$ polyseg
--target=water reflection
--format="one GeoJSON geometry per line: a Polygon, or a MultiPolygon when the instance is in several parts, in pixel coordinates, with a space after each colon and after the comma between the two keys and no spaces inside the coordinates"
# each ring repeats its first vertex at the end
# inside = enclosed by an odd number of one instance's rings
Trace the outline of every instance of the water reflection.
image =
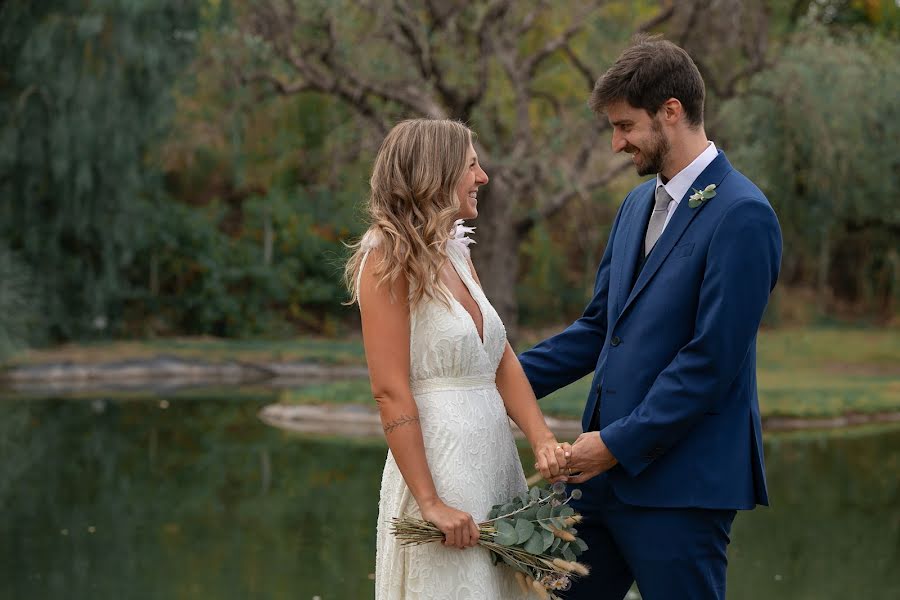
{"type": "MultiPolygon", "coordinates": [[[[0,404],[0,598],[215,598],[220,599],[275,598],[339,600],[371,598],[377,493],[385,451],[382,441],[300,438],[265,426],[255,416],[264,401],[200,398],[188,400],[117,402],[101,401],[13,401],[0,404]]],[[[798,599],[889,597],[900,592],[900,427],[839,434],[783,435],[766,441],[772,508],[738,515],[730,551],[729,599],[785,598],[798,599]]]]}

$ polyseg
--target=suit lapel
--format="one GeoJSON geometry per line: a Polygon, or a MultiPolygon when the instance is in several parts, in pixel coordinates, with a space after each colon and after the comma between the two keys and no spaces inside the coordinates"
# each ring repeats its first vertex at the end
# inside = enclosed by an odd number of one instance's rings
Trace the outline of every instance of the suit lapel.
{"type": "Polygon", "coordinates": [[[634,271],[638,263],[639,253],[643,252],[643,248],[645,229],[645,221],[654,202],[655,186],[649,186],[646,194],[635,202],[634,214],[630,215],[629,224],[624,243],[624,252],[621,270],[621,275],[618,281],[617,292],[617,306],[620,310],[615,314],[622,314],[632,288],[631,284],[634,280],[634,271]]]}
{"type": "MultiPolygon", "coordinates": [[[[697,178],[692,184],[686,194],[682,197],[676,210],[650,254],[633,288],[622,306],[620,317],[634,301],[656,273],[691,223],[704,208],[708,202],[715,202],[715,197],[695,208],[690,208],[688,198],[693,194],[695,189],[704,189],[707,185],[714,183],[718,186],[726,174],[733,169],[722,151],[697,178]]],[[[632,275],[637,258],[636,253],[631,256],[631,264],[625,268],[632,275]]]]}

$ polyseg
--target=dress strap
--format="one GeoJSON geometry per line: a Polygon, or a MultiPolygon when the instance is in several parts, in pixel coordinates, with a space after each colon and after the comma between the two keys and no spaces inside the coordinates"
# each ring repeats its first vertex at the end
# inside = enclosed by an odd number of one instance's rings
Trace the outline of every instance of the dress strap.
{"type": "Polygon", "coordinates": [[[356,279],[356,289],[357,303],[361,310],[361,280],[363,271],[365,264],[371,250],[366,250],[361,260],[356,279]]]}

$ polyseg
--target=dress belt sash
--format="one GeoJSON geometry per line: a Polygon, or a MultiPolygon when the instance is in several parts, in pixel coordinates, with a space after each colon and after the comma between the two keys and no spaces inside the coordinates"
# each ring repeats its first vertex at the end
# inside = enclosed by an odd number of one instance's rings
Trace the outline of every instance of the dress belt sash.
{"type": "Polygon", "coordinates": [[[490,389],[494,388],[496,384],[494,375],[471,375],[473,376],[451,377],[437,377],[412,381],[410,383],[412,394],[428,393],[440,391],[490,389]]]}

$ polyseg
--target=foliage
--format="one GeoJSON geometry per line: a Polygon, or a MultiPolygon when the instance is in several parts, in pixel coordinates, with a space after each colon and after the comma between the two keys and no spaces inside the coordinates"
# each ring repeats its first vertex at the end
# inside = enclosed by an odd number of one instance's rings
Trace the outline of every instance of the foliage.
{"type": "Polygon", "coordinates": [[[900,154],[900,113],[896,99],[900,94],[900,43],[874,35],[830,34],[816,28],[798,34],[773,70],[756,78],[747,94],[726,104],[722,121],[723,134],[732,142],[734,163],[751,173],[772,202],[782,225],[786,248],[782,283],[816,282],[823,298],[829,287],[848,301],[863,302],[869,309],[888,314],[900,303],[900,249],[896,246],[900,228],[900,210],[895,199],[900,195],[900,169],[897,161],[900,154]]]}
{"type": "Polygon", "coordinates": [[[39,303],[31,286],[33,278],[27,266],[10,250],[0,244],[0,362],[30,342],[36,341],[40,331],[38,316],[39,312],[39,303]]]}
{"type": "MultiPolygon", "coordinates": [[[[231,85],[230,62],[240,59],[244,50],[229,39],[233,28],[228,20],[207,22],[201,30],[198,57],[183,76],[173,133],[158,151],[166,172],[167,190],[175,202],[186,206],[180,210],[197,212],[206,223],[197,223],[221,249],[216,251],[221,260],[206,262],[202,277],[221,280],[210,293],[228,295],[229,301],[212,299],[199,284],[178,290],[182,297],[171,295],[161,281],[161,294],[170,294],[168,331],[200,331],[230,336],[267,335],[278,337],[304,331],[334,334],[352,311],[341,304],[348,297],[339,277],[347,250],[340,240],[359,235],[364,225],[354,213],[365,191],[365,167],[359,162],[358,132],[346,109],[335,102],[311,97],[259,97],[245,88],[231,85]],[[203,317],[198,323],[189,305],[204,304],[203,317]]],[[[170,279],[178,274],[168,266],[159,265],[160,278],[170,279]]],[[[192,252],[185,252],[178,261],[193,264],[192,252]]],[[[141,323],[139,314],[130,320],[141,323]]]]}
{"type": "Polygon", "coordinates": [[[126,309],[126,322],[137,328],[134,333],[145,335],[181,333],[242,337],[264,334],[275,338],[288,336],[298,329],[329,330],[319,319],[339,311],[341,302],[346,296],[333,258],[344,250],[333,232],[327,239],[328,220],[315,221],[315,213],[310,214],[308,197],[299,194],[295,196],[274,195],[266,198],[254,198],[243,203],[244,223],[239,232],[229,235],[222,231],[228,210],[216,201],[199,210],[174,202],[163,203],[148,226],[147,246],[137,255],[129,273],[135,282],[149,274],[152,281],[130,297],[126,309]]]}
{"type": "Polygon", "coordinates": [[[0,81],[0,179],[0,235],[31,269],[34,288],[40,290],[47,329],[56,338],[88,337],[116,325],[130,287],[123,274],[146,239],[143,224],[158,199],[158,173],[145,164],[146,152],[161,137],[171,106],[169,90],[171,79],[191,52],[191,42],[177,35],[196,21],[195,4],[164,0],[137,3],[123,0],[106,0],[89,3],[72,0],[39,3],[11,0],[0,6],[0,52],[4,57],[0,81]]]}
{"type": "Polygon", "coordinates": [[[421,117],[460,119],[479,133],[474,145],[492,181],[480,194],[479,225],[485,232],[473,257],[486,290],[513,338],[517,325],[516,280],[519,274],[519,246],[534,225],[563,210],[577,198],[585,200],[631,165],[626,159],[611,159],[605,146],[596,143],[596,133],[609,126],[592,115],[584,103],[596,76],[594,59],[614,53],[637,27],[653,27],[668,20],[673,13],[653,2],[505,3],[488,2],[411,4],[309,0],[235,2],[235,27],[223,30],[218,44],[229,48],[229,74],[264,102],[280,97],[294,97],[304,103],[316,98],[324,107],[339,106],[352,114],[357,134],[356,148],[365,148],[369,162],[386,131],[399,119],[421,117]]]}
{"type": "MultiPolygon", "coordinates": [[[[773,200],[784,228],[786,247],[782,285],[819,285],[820,311],[846,306],[887,319],[900,308],[897,190],[897,8],[886,0],[820,0],[797,4],[721,2],[698,12],[699,3],[614,2],[513,4],[494,14],[499,2],[429,4],[411,12],[406,5],[298,0],[288,2],[124,0],[26,2],[10,0],[0,6],[0,221],[0,244],[14,255],[14,280],[29,299],[13,317],[1,316],[0,336],[54,340],[177,334],[278,337],[310,331],[332,336],[355,319],[339,277],[345,239],[357,237],[365,226],[357,214],[382,129],[398,118],[425,114],[463,118],[477,130],[479,151],[493,180],[483,193],[474,255],[484,285],[515,340],[516,320],[535,325],[576,317],[586,300],[615,206],[635,181],[606,149],[604,125],[583,106],[590,83],[615,57],[635,29],[664,32],[695,55],[710,89],[707,113],[712,135],[773,200]],[[326,54],[305,53],[293,64],[283,50],[311,47],[326,54]],[[719,34],[740,19],[739,39],[719,34]],[[744,77],[772,64],[747,86],[744,77]],[[41,320],[27,320],[26,304],[41,320]],[[301,62],[321,70],[297,71],[301,62]],[[314,26],[332,20],[334,31],[314,26]]],[[[767,321],[777,323],[777,294],[767,321]]]]}
{"type": "Polygon", "coordinates": [[[896,34],[900,33],[900,7],[895,0],[812,0],[809,4],[804,20],[809,23],[821,24],[836,28],[857,27],[861,26],[870,27],[877,31],[896,34]]]}

